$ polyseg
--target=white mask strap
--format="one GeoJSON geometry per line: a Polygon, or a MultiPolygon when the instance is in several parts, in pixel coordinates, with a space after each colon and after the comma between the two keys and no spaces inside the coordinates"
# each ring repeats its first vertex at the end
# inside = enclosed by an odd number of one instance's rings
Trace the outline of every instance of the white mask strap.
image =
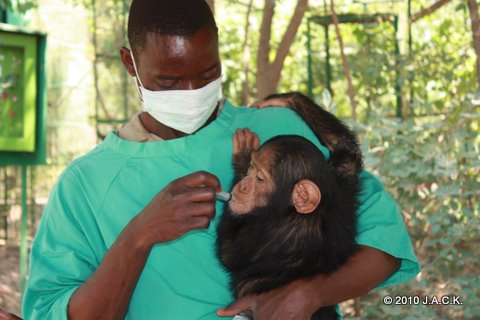
{"type": "Polygon", "coordinates": [[[137,90],[142,101],[143,101],[143,96],[141,91],[138,85],[139,83],[141,87],[144,88],[143,84],[139,76],[138,70],[136,66],[135,60],[133,54],[133,50],[130,50],[130,55],[132,60],[135,73],[135,77],[137,90]]]}

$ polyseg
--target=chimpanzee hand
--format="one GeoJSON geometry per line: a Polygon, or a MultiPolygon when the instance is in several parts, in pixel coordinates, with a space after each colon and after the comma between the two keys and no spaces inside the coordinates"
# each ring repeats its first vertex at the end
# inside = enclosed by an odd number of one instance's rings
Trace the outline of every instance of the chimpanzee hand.
{"type": "Polygon", "coordinates": [[[239,128],[233,136],[232,138],[233,144],[233,154],[236,155],[247,153],[249,154],[253,151],[258,150],[259,146],[259,139],[256,133],[252,132],[247,128],[241,129],[239,128]]]}
{"type": "Polygon", "coordinates": [[[140,233],[145,241],[150,245],[157,243],[166,242],[176,239],[191,230],[207,228],[210,224],[210,220],[215,216],[215,192],[221,190],[219,181],[217,177],[207,172],[199,171],[175,180],[166,186],[162,191],[157,194],[143,211],[136,218],[137,229],[140,233]]]}
{"type": "Polygon", "coordinates": [[[7,312],[1,309],[0,310],[0,320],[22,320],[21,318],[13,314],[7,312]]]}
{"type": "Polygon", "coordinates": [[[278,319],[287,320],[310,320],[312,316],[320,306],[314,299],[319,294],[308,281],[302,280],[297,280],[281,288],[275,289],[263,294],[246,296],[235,301],[228,306],[217,311],[218,316],[233,316],[245,311],[250,310],[255,320],[274,320],[278,319]]]}

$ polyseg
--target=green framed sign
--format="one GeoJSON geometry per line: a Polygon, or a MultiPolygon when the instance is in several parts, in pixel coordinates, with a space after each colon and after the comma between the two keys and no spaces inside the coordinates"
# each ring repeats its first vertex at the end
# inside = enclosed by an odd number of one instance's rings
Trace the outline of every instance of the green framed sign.
{"type": "Polygon", "coordinates": [[[28,32],[6,24],[0,24],[0,164],[40,164],[45,162],[45,79],[45,54],[46,38],[44,34],[28,32]]]}

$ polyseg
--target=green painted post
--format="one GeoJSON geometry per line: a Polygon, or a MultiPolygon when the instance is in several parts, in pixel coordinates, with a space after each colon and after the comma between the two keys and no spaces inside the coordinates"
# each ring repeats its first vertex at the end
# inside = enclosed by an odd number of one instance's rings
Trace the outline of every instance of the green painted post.
{"type": "Polygon", "coordinates": [[[314,85],[312,65],[312,58],[311,37],[311,23],[310,19],[307,19],[307,60],[308,88],[308,96],[313,99],[313,87],[314,85]]]}
{"type": "Polygon", "coordinates": [[[332,94],[331,84],[332,76],[331,72],[330,55],[329,36],[329,26],[325,24],[324,28],[325,34],[325,40],[326,60],[325,64],[326,74],[326,87],[332,94]]]}
{"type": "MultiPolygon", "coordinates": [[[[412,24],[410,20],[411,19],[412,11],[411,0],[408,0],[407,15],[408,13],[408,53],[409,59],[412,59],[412,24]]],[[[414,97],[413,84],[412,86],[413,79],[409,79],[410,85],[409,84],[410,89],[410,98],[409,96],[410,107],[413,103],[414,97]]]]}
{"type": "Polygon", "coordinates": [[[6,9],[4,9],[0,8],[0,22],[5,23],[7,22],[7,14],[6,9]]]}
{"type": "Polygon", "coordinates": [[[20,232],[21,238],[20,249],[19,266],[20,282],[22,296],[26,287],[28,256],[27,232],[28,226],[27,220],[28,216],[27,205],[27,165],[23,164],[21,167],[21,176],[22,180],[21,195],[22,210],[21,221],[21,228],[20,232]]]}
{"type": "Polygon", "coordinates": [[[36,220],[36,212],[35,207],[36,209],[35,196],[35,166],[30,167],[30,224],[31,226],[35,226],[36,220]]]}
{"type": "MultiPolygon", "coordinates": [[[[123,100],[123,108],[124,113],[123,120],[127,121],[129,117],[128,107],[129,105],[129,97],[128,93],[129,83],[129,77],[126,72],[122,72],[122,78],[123,100]]],[[[123,6],[122,23],[124,27],[122,30],[122,38],[127,41],[126,30],[126,18],[128,10],[128,5],[125,0],[122,2],[123,6]]]]}
{"type": "Polygon", "coordinates": [[[400,52],[398,40],[397,36],[398,34],[398,16],[394,16],[394,32],[395,54],[395,62],[396,78],[395,89],[397,101],[396,100],[397,105],[396,116],[399,118],[403,118],[402,109],[402,104],[403,104],[402,100],[400,72],[399,68],[400,68],[399,62],[400,56],[400,52]]]}
{"type": "Polygon", "coordinates": [[[4,178],[4,187],[3,202],[5,206],[7,213],[3,218],[4,220],[4,228],[5,234],[4,239],[7,240],[8,240],[8,211],[9,213],[8,200],[7,181],[8,179],[7,166],[3,166],[4,178]]]}

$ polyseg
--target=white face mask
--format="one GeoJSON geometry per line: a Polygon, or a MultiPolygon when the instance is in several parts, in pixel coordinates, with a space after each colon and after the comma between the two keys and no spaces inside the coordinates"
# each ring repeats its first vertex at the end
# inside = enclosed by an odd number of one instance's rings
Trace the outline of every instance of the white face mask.
{"type": "Polygon", "coordinates": [[[202,88],[190,90],[176,90],[154,91],[149,90],[144,87],[139,77],[134,58],[131,52],[135,72],[139,85],[139,92],[142,102],[142,110],[147,112],[158,121],[169,127],[185,133],[190,134],[194,132],[204,125],[215,109],[218,103],[222,98],[221,83],[221,76],[217,79],[211,82],[202,88]]]}

